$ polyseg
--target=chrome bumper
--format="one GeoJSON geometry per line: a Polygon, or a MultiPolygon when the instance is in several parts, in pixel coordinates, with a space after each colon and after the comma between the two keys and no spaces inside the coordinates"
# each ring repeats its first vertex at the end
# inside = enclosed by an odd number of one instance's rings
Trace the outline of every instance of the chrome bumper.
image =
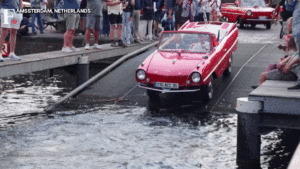
{"type": "Polygon", "coordinates": [[[143,88],[149,90],[158,91],[164,93],[176,93],[189,92],[193,92],[200,91],[200,89],[196,89],[186,90],[176,90],[162,89],[157,89],[149,87],[147,87],[139,85],[140,88],[143,88]]]}

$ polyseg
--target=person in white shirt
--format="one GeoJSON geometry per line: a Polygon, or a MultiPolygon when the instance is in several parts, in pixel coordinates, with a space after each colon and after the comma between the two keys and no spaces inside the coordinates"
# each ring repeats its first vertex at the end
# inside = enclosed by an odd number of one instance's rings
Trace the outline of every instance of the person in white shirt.
{"type": "Polygon", "coordinates": [[[108,12],[109,20],[111,25],[110,30],[111,46],[114,47],[121,46],[126,47],[128,46],[124,44],[121,39],[122,37],[122,21],[123,5],[125,8],[128,4],[127,2],[119,0],[107,0],[106,3],[106,4],[108,7],[108,12]],[[115,42],[114,37],[114,32],[116,28],[117,28],[118,39],[118,43],[115,42]],[[116,26],[117,24],[117,27],[116,26]]]}

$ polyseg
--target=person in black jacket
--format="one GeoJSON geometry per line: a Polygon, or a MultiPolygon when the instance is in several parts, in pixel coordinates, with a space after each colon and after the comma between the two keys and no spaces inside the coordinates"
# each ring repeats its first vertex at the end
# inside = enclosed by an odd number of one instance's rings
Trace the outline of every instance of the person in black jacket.
{"type": "Polygon", "coordinates": [[[148,36],[151,42],[152,40],[152,29],[154,16],[153,1],[151,0],[145,0],[145,6],[143,10],[143,18],[147,21],[148,29],[148,36]]]}

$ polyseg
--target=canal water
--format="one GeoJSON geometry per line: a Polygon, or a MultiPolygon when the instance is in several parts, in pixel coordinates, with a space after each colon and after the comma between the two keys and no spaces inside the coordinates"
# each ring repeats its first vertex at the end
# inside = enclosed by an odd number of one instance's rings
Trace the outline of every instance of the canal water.
{"type": "MultiPolygon", "coordinates": [[[[210,169],[225,169],[238,168],[235,164],[236,156],[237,115],[223,112],[201,112],[195,105],[172,108],[163,108],[158,111],[149,109],[149,107],[129,106],[112,103],[102,103],[90,105],[80,104],[72,104],[51,114],[44,114],[43,108],[56,101],[76,87],[76,76],[68,74],[63,70],[55,70],[55,77],[48,78],[45,72],[33,73],[29,75],[20,75],[1,79],[0,88],[0,168],[79,168],[128,169],[191,169],[195,168],[210,169]]],[[[288,163],[299,140],[298,132],[290,130],[277,130],[262,136],[262,143],[261,168],[287,168],[288,163]]]]}

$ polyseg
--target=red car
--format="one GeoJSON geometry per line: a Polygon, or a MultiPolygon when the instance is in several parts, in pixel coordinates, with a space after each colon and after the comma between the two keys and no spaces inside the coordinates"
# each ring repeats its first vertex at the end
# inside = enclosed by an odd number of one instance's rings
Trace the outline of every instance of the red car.
{"type": "Polygon", "coordinates": [[[210,100],[213,96],[214,82],[213,82],[215,78],[219,78],[224,73],[228,76],[231,72],[232,53],[237,49],[238,30],[235,23],[219,22],[210,22],[206,23],[202,22],[191,22],[187,21],[178,31],[163,31],[161,35],[157,50],[145,59],[136,71],[136,79],[139,83],[139,87],[146,89],[150,99],[159,99],[159,93],[190,92],[201,92],[201,97],[206,100],[210,100]]]}
{"type": "Polygon", "coordinates": [[[240,24],[240,28],[244,28],[245,23],[246,24],[250,24],[253,28],[254,27],[258,24],[265,24],[267,29],[270,29],[272,24],[275,20],[275,12],[274,8],[268,7],[267,8],[264,0],[236,0],[235,3],[223,3],[221,12],[223,17],[230,22],[237,22],[240,24]]]}

